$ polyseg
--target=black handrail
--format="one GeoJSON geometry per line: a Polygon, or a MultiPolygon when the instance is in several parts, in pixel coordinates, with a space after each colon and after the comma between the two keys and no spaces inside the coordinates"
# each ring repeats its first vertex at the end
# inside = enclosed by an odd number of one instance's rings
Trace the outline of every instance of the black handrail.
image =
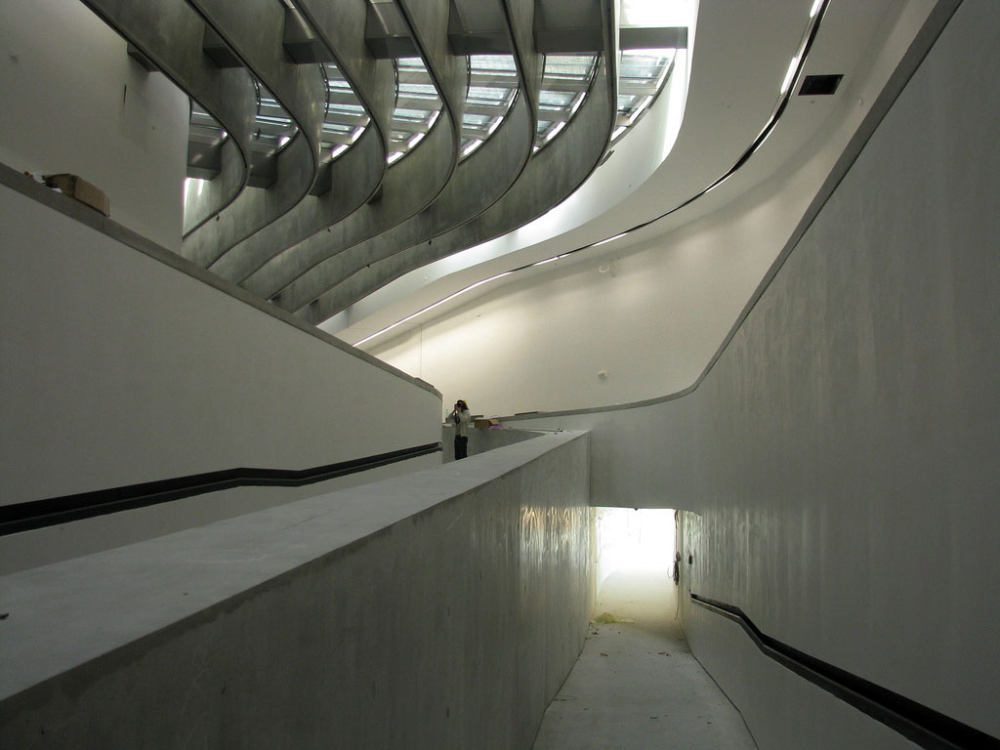
{"type": "Polygon", "coordinates": [[[690,598],[699,605],[738,623],[763,653],[797,674],[901,734],[920,746],[932,750],[1000,750],[1000,741],[994,737],[903,696],[796,649],[761,632],[747,615],[738,607],[691,593],[690,598]]]}
{"type": "Polygon", "coordinates": [[[242,486],[271,486],[298,487],[368,470],[441,451],[442,443],[436,442],[322,466],[298,470],[240,468],[211,472],[0,506],[0,536],[127,510],[149,506],[206,493],[242,486]]]}

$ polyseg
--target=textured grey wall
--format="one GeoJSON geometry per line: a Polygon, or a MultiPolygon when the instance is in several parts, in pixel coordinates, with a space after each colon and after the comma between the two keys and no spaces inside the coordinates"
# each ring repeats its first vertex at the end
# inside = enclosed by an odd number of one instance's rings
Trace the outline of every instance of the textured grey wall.
{"type": "MultiPolygon", "coordinates": [[[[695,555],[686,584],[700,594],[741,606],[767,634],[999,737],[1000,648],[994,633],[1000,610],[996,531],[1000,524],[1000,363],[995,338],[1000,326],[1000,211],[1000,150],[993,125],[1000,120],[1000,45],[1000,3],[966,0],[710,374],[691,395],[653,407],[549,420],[548,426],[593,429],[595,502],[676,507],[694,510],[684,552],[695,555]]],[[[762,748],[911,747],[876,723],[766,660],[735,625],[697,608],[687,612],[686,629],[696,654],[743,711],[762,748]]],[[[546,422],[516,422],[520,428],[546,422]]]]}
{"type": "Polygon", "coordinates": [[[8,616],[0,622],[0,731],[5,747],[61,748],[345,748],[445,748],[487,750],[529,747],[545,709],[579,654],[591,610],[588,436],[563,434],[526,441],[451,464],[245,516],[75,560],[0,577],[0,599],[8,616]]]}

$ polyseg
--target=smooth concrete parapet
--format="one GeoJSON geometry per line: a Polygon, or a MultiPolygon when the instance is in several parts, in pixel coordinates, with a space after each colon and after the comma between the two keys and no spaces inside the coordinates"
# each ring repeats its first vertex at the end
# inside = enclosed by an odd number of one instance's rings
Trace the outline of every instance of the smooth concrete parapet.
{"type": "Polygon", "coordinates": [[[442,748],[529,748],[545,709],[577,657],[584,638],[590,608],[589,439],[585,433],[561,433],[519,443],[443,466],[0,578],[0,735],[9,747],[442,748]]]}
{"type": "Polygon", "coordinates": [[[0,576],[31,568],[80,557],[255,512],[284,505],[321,494],[326,494],[440,465],[442,456],[437,452],[415,458],[301,487],[243,486],[181,498],[145,507],[91,517],[0,536],[0,576]]]}

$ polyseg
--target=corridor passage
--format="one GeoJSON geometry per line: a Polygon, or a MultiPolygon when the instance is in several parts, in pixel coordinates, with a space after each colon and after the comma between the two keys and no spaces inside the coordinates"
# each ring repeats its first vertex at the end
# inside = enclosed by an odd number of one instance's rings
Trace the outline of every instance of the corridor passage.
{"type": "Polygon", "coordinates": [[[601,587],[593,622],[583,651],[573,671],[547,710],[532,750],[755,750],[756,746],[737,711],[688,650],[682,631],[674,622],[676,601],[672,582],[662,572],[634,571],[613,573],[601,587]]]}

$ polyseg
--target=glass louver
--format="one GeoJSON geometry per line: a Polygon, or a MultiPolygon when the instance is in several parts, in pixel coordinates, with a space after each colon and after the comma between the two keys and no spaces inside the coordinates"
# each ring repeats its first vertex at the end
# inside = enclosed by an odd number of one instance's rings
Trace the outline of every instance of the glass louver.
{"type": "Polygon", "coordinates": [[[298,127],[282,106],[262,83],[255,79],[258,105],[251,145],[252,150],[265,156],[270,156],[283,148],[298,132],[298,127]]]}
{"type": "Polygon", "coordinates": [[[321,135],[321,147],[324,154],[334,159],[348,150],[360,137],[370,123],[370,118],[354,91],[335,63],[327,62],[320,66],[326,85],[326,106],[321,135]]]}
{"type": "Polygon", "coordinates": [[[539,98],[538,119],[535,142],[535,150],[551,142],[563,129],[579,108],[587,93],[596,68],[597,55],[547,54],[544,60],[544,70],[539,98]]]}
{"type": "Polygon", "coordinates": [[[413,57],[396,59],[397,90],[396,95],[396,104],[392,119],[387,160],[390,165],[395,163],[419,143],[437,120],[442,108],[442,102],[427,70],[420,58],[413,57]]]}
{"type": "Polygon", "coordinates": [[[215,146],[221,143],[228,136],[218,122],[194,100],[190,100],[189,143],[207,146],[215,146]]]}
{"type": "Polygon", "coordinates": [[[674,62],[676,49],[649,49],[647,50],[625,50],[620,53],[619,76],[619,91],[617,105],[618,113],[615,130],[612,135],[612,143],[622,137],[639,119],[648,109],[668,80],[674,62]]]}
{"type": "Polygon", "coordinates": [[[462,125],[461,154],[463,159],[475,152],[499,127],[516,97],[520,85],[513,55],[470,55],[468,59],[468,84],[466,102],[462,125]]]}

